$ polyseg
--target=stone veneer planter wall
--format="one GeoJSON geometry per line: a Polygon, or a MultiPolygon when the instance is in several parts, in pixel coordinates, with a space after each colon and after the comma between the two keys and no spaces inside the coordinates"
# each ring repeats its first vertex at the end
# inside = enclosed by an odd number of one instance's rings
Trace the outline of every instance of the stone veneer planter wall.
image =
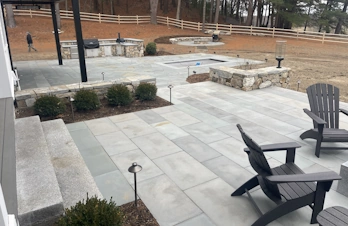
{"type": "MultiPolygon", "coordinates": [[[[98,40],[100,46],[96,49],[85,49],[85,55],[87,58],[92,57],[116,56],[124,56],[129,58],[140,57],[144,57],[144,51],[143,40],[129,38],[125,38],[123,43],[116,43],[116,39],[102,39],[98,40]]],[[[70,40],[66,41],[61,41],[62,58],[69,59],[78,58],[77,51],[77,44],[76,40],[70,40]]]]}
{"type": "Polygon", "coordinates": [[[290,68],[284,68],[269,67],[257,69],[246,70],[238,69],[222,66],[218,67],[210,67],[210,77],[211,81],[246,91],[250,91],[256,89],[260,89],[265,88],[271,86],[287,87],[290,79],[290,75],[291,71],[290,68]]]}
{"type": "Polygon", "coordinates": [[[44,95],[55,95],[60,98],[74,97],[75,92],[81,89],[93,89],[98,94],[99,98],[103,98],[107,92],[108,88],[115,84],[122,84],[126,85],[128,89],[132,92],[134,92],[136,87],[141,83],[147,83],[156,84],[156,78],[151,77],[147,76],[138,76],[136,77],[129,77],[126,79],[120,79],[108,81],[96,81],[84,83],[79,83],[57,86],[47,87],[43,88],[39,88],[17,91],[15,94],[15,96],[18,108],[25,108],[33,106],[35,102],[37,97],[44,95]]]}

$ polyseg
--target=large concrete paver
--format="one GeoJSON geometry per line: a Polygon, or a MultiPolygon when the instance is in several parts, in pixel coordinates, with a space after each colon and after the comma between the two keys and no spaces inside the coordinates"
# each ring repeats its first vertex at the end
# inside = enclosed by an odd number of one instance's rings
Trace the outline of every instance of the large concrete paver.
{"type": "Polygon", "coordinates": [[[185,152],[179,152],[174,154],[155,159],[154,163],[170,178],[183,190],[185,190],[192,187],[203,183],[213,179],[217,177],[217,176],[200,163],[185,152]]]}
{"type": "Polygon", "coordinates": [[[157,123],[151,125],[155,128],[161,133],[171,140],[186,136],[190,135],[187,133],[179,127],[173,124],[168,121],[164,121],[157,123]]]}
{"type": "Polygon", "coordinates": [[[245,182],[252,178],[254,175],[247,170],[236,163],[229,159],[224,156],[222,156],[203,162],[203,163],[207,168],[213,172],[230,185],[234,188],[236,189],[240,186],[243,181],[245,182]]]}
{"type": "Polygon", "coordinates": [[[173,142],[187,153],[200,162],[204,161],[220,156],[221,154],[206,144],[194,137],[190,135],[188,136],[187,136],[175,139],[173,142]]]}
{"type": "Polygon", "coordinates": [[[121,205],[129,202],[134,201],[134,192],[132,188],[127,182],[120,171],[119,170],[115,170],[95,177],[96,184],[97,184],[100,191],[104,197],[105,199],[109,201],[112,196],[112,201],[115,201],[117,205],[121,205]]]}
{"type": "Polygon", "coordinates": [[[215,225],[205,214],[201,214],[201,215],[194,217],[188,220],[178,224],[175,226],[191,226],[195,225],[204,226],[215,226],[215,225]]]}
{"type": "Polygon", "coordinates": [[[217,179],[208,182],[192,188],[185,191],[185,192],[204,212],[216,225],[229,225],[234,226],[247,225],[251,225],[258,217],[257,213],[254,211],[254,207],[252,205],[246,197],[231,197],[230,195],[235,189],[218,177],[217,179]]]}
{"type": "Polygon", "coordinates": [[[116,131],[118,132],[113,132],[104,134],[102,135],[96,136],[97,140],[98,140],[105,150],[110,156],[128,151],[137,149],[138,147],[122,132],[120,131],[116,131]]]}
{"type": "Polygon", "coordinates": [[[100,135],[112,132],[119,131],[119,129],[110,119],[106,118],[98,118],[100,119],[96,119],[85,121],[86,124],[89,128],[91,132],[95,135],[100,135]]]}
{"type": "Polygon", "coordinates": [[[202,213],[201,209],[197,207],[191,199],[187,197],[183,191],[171,180],[165,175],[162,175],[157,177],[146,180],[139,183],[138,188],[138,192],[139,196],[144,202],[150,211],[156,219],[161,226],[165,226],[174,225],[196,216],[202,213]]]}
{"type": "Polygon", "coordinates": [[[138,173],[137,174],[137,180],[138,182],[146,180],[160,175],[163,174],[162,170],[144,154],[141,150],[137,149],[138,150],[134,150],[119,154],[111,156],[111,158],[117,166],[129,183],[133,185],[134,183],[134,177],[133,173],[128,172],[128,168],[132,165],[132,163],[136,162],[137,164],[142,166],[142,170],[138,173]]]}
{"type": "Polygon", "coordinates": [[[159,133],[153,133],[151,134],[134,138],[131,140],[151,159],[153,159],[177,152],[182,151],[179,147],[178,147],[171,141],[163,135],[159,133]]]}
{"type": "Polygon", "coordinates": [[[157,131],[153,128],[151,126],[141,119],[135,119],[133,120],[118,122],[115,124],[130,138],[132,138],[140,136],[145,135],[156,132],[157,131]]]}
{"type": "Polygon", "coordinates": [[[218,130],[204,123],[198,123],[194,124],[182,127],[184,130],[197,138],[203,142],[208,144],[213,142],[216,141],[224,139],[229,137],[229,136],[218,130]]]}

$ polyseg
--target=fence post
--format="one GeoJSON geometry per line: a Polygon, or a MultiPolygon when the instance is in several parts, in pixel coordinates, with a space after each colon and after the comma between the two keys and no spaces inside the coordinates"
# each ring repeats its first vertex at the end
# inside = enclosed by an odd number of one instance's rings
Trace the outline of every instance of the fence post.
{"type": "Polygon", "coordinates": [[[181,20],[181,29],[183,29],[183,20],[181,20]]]}
{"type": "Polygon", "coordinates": [[[120,15],[118,15],[118,24],[120,24],[120,15]]]}
{"type": "Polygon", "coordinates": [[[200,31],[200,22],[198,22],[198,26],[197,31],[200,31]]]}
{"type": "Polygon", "coordinates": [[[274,38],[275,31],[275,27],[273,27],[272,38],[274,38]]]}
{"type": "Polygon", "coordinates": [[[218,23],[216,23],[216,30],[218,30],[218,23]]]}
{"type": "Polygon", "coordinates": [[[169,20],[168,15],[166,19],[167,26],[169,26],[169,20]]]}
{"type": "Polygon", "coordinates": [[[30,18],[32,18],[32,12],[30,8],[29,10],[30,14],[30,18]]]}
{"type": "Polygon", "coordinates": [[[138,19],[138,15],[136,15],[137,26],[139,24],[138,19]]]}
{"type": "Polygon", "coordinates": [[[98,16],[99,14],[99,23],[101,23],[101,14],[99,12],[98,16]]]}
{"type": "Polygon", "coordinates": [[[324,43],[325,39],[325,31],[323,34],[322,41],[322,45],[324,43]]]}
{"type": "Polygon", "coordinates": [[[252,24],[250,27],[250,35],[252,35],[252,24]]]}
{"type": "Polygon", "coordinates": [[[230,24],[230,32],[232,35],[232,24],[230,24]]]}
{"type": "Polygon", "coordinates": [[[299,31],[297,31],[297,32],[297,37],[296,35],[297,39],[298,41],[299,31]]]}

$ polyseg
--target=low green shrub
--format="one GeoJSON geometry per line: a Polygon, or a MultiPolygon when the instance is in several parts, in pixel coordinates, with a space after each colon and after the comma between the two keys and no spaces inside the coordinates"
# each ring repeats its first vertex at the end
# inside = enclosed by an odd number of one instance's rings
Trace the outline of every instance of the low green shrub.
{"type": "Polygon", "coordinates": [[[92,90],[80,89],[82,90],[77,91],[74,97],[74,106],[75,106],[77,111],[81,111],[92,110],[98,109],[100,106],[100,102],[98,97],[96,93],[92,90]]]}
{"type": "Polygon", "coordinates": [[[132,101],[132,97],[131,93],[126,86],[121,84],[116,84],[118,85],[114,85],[108,89],[106,97],[110,105],[122,106],[129,105],[132,101]]]}
{"type": "Polygon", "coordinates": [[[36,99],[36,101],[34,104],[34,109],[35,113],[42,117],[54,117],[65,112],[66,108],[65,104],[57,97],[52,95],[47,95],[49,96],[42,96],[36,99]]]}
{"type": "Polygon", "coordinates": [[[155,100],[157,91],[157,89],[156,85],[148,83],[141,83],[136,89],[135,94],[136,98],[142,101],[149,100],[155,100]]]}
{"type": "Polygon", "coordinates": [[[156,43],[155,42],[151,42],[146,45],[146,49],[145,50],[148,55],[155,55],[157,51],[156,43]]]}
{"type": "Polygon", "coordinates": [[[115,202],[111,198],[109,203],[106,199],[103,200],[99,199],[95,196],[89,199],[88,195],[85,203],[84,200],[80,201],[74,206],[70,207],[71,208],[65,210],[65,214],[57,221],[58,226],[121,226],[122,224],[123,215],[119,207],[117,207],[115,202]]]}

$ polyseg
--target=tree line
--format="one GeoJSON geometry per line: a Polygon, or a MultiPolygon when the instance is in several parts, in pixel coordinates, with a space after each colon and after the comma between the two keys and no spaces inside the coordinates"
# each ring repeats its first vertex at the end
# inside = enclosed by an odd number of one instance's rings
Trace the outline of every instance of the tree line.
{"type": "MultiPolygon", "coordinates": [[[[182,10],[188,10],[199,13],[204,27],[204,23],[217,23],[219,22],[244,25],[249,26],[270,27],[290,29],[294,26],[303,26],[305,31],[309,27],[316,27],[319,32],[333,32],[337,34],[345,33],[343,28],[348,24],[347,8],[348,0],[250,0],[148,0],[148,6],[145,0],[121,0],[92,0],[80,0],[80,11],[110,14],[115,15],[118,9],[122,9],[131,14],[130,9],[130,5],[141,4],[145,5],[151,16],[151,23],[156,24],[156,16],[159,11],[166,15],[171,10],[176,10],[176,19],[182,19],[182,10]]],[[[56,9],[63,8],[70,10],[71,4],[71,0],[65,0],[62,4],[56,3],[56,9]]],[[[7,19],[13,24],[11,10],[12,5],[6,5],[7,19]]]]}

